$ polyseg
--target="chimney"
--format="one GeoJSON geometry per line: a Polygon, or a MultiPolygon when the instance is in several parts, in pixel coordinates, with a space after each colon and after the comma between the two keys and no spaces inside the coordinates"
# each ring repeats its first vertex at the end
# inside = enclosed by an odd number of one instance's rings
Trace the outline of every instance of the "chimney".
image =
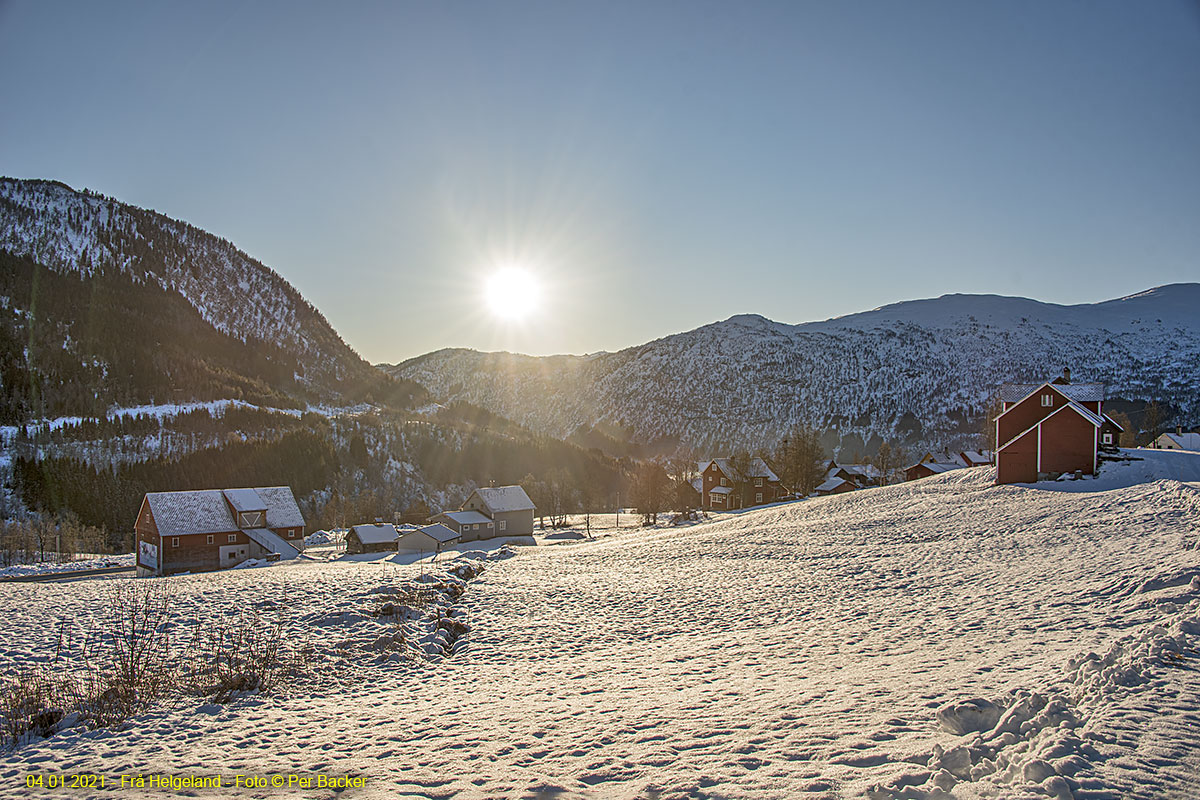
{"type": "Polygon", "coordinates": [[[1070,384],[1070,371],[1069,367],[1064,367],[1062,376],[1064,384],[1070,384]]]}
{"type": "Polygon", "coordinates": [[[379,525],[383,524],[383,518],[379,516],[375,517],[375,525],[379,525]]]}
{"type": "Polygon", "coordinates": [[[1182,425],[1177,425],[1177,435],[1181,437],[1183,433],[1182,429],[1182,425]]]}

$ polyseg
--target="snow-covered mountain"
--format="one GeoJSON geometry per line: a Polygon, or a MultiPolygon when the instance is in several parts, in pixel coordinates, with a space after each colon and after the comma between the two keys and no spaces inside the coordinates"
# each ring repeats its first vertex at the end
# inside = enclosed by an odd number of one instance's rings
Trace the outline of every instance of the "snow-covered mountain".
{"type": "MultiPolygon", "coordinates": [[[[14,360],[51,394],[36,401],[52,413],[87,413],[68,390],[56,401],[56,388],[87,383],[87,395],[111,402],[147,402],[153,395],[178,400],[255,396],[269,403],[285,398],[336,400],[346,393],[392,392],[391,382],[363,360],[337,335],[322,315],[280,275],[221,238],[183,222],[103,196],[50,181],[0,178],[0,253],[5,259],[6,282],[0,304],[14,360]],[[90,295],[87,308],[68,308],[65,293],[90,295]],[[21,338],[41,341],[41,348],[14,347],[21,338]],[[52,283],[60,296],[52,296],[38,283],[52,283]],[[123,396],[132,382],[143,396],[123,396]],[[140,374],[160,376],[155,385],[140,374]],[[38,270],[53,272],[43,282],[38,270]],[[87,322],[73,318],[82,311],[87,322]]],[[[24,408],[31,402],[18,397],[7,404],[24,408]]]]}
{"type": "Polygon", "coordinates": [[[1066,306],[992,295],[957,295],[900,303],[849,316],[798,325],[781,324],[756,315],[743,315],[613,353],[543,358],[457,349],[436,351],[389,368],[394,375],[419,382],[441,399],[468,401],[539,431],[563,437],[595,426],[643,442],[679,440],[698,447],[771,446],[797,421],[838,432],[826,444],[870,451],[881,438],[933,445],[973,439],[995,386],[1006,381],[1032,381],[1053,377],[1070,366],[1074,379],[1106,383],[1110,399],[1157,400],[1180,411],[1179,422],[1195,423],[1200,416],[1200,284],[1175,284],[1103,303],[1066,306]]]}

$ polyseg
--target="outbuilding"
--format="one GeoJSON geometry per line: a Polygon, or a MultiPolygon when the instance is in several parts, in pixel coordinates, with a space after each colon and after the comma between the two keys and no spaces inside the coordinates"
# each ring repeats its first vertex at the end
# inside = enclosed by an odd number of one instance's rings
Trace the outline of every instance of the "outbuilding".
{"type": "Polygon", "coordinates": [[[409,553],[440,553],[445,547],[460,541],[460,535],[445,525],[435,523],[420,527],[404,528],[400,530],[396,545],[396,549],[400,552],[409,553]]]}
{"type": "Polygon", "coordinates": [[[356,525],[351,528],[346,537],[346,554],[357,554],[379,552],[395,552],[397,548],[398,532],[395,525],[382,523],[356,525]]]}

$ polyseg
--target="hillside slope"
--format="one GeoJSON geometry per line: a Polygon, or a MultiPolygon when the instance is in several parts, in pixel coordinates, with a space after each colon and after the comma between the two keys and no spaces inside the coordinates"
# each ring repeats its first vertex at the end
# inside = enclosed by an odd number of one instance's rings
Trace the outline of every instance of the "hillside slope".
{"type": "Polygon", "coordinates": [[[4,276],[0,332],[7,422],[37,415],[94,413],[112,403],[246,398],[281,404],[364,399],[406,403],[422,394],[418,386],[395,384],[360,358],[333,330],[323,316],[284,279],[225,240],[180,221],[89,192],[81,192],[56,182],[2,178],[0,182],[0,247],[4,276]]]}
{"type": "Polygon", "coordinates": [[[1108,383],[1110,397],[1159,401],[1183,412],[1180,422],[1200,421],[1200,288],[1200,284],[1177,284],[1098,304],[1061,306],[1020,298],[960,295],[896,304],[860,314],[801,325],[785,325],[754,315],[743,315],[614,353],[546,358],[445,349],[387,368],[391,374],[421,383],[440,399],[463,399],[538,430],[562,437],[597,425],[620,429],[634,441],[679,440],[698,447],[771,446],[797,421],[837,430],[846,449],[867,446],[882,437],[913,444],[967,443],[976,436],[988,400],[997,385],[1006,381],[1033,381],[1053,377],[1069,366],[1077,380],[1108,383]]]}

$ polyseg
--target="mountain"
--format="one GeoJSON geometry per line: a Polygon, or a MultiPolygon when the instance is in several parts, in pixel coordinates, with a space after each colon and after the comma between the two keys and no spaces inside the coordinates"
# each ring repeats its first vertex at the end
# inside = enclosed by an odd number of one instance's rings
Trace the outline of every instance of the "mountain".
{"type": "Polygon", "coordinates": [[[1075,380],[1107,383],[1110,398],[1159,401],[1177,411],[1177,421],[1196,422],[1200,409],[1200,284],[1176,284],[1101,303],[1066,306],[992,295],[953,295],[896,304],[849,316],[798,325],[781,324],[756,315],[743,315],[613,353],[544,357],[454,349],[436,351],[385,369],[395,376],[420,383],[443,401],[467,401],[543,433],[563,437],[584,435],[594,430],[669,450],[678,442],[702,449],[771,446],[799,421],[827,430],[826,446],[847,453],[872,450],[883,437],[912,446],[974,443],[992,393],[1000,382],[1048,379],[1070,366],[1075,380]]]}
{"type": "Polygon", "coordinates": [[[0,178],[0,420],[13,423],[44,416],[100,413],[110,405],[229,398],[285,407],[367,400],[403,405],[423,398],[421,387],[390,379],[359,357],[337,334],[322,315],[282,277],[225,240],[183,222],[103,196],[50,181],[0,178]]]}

